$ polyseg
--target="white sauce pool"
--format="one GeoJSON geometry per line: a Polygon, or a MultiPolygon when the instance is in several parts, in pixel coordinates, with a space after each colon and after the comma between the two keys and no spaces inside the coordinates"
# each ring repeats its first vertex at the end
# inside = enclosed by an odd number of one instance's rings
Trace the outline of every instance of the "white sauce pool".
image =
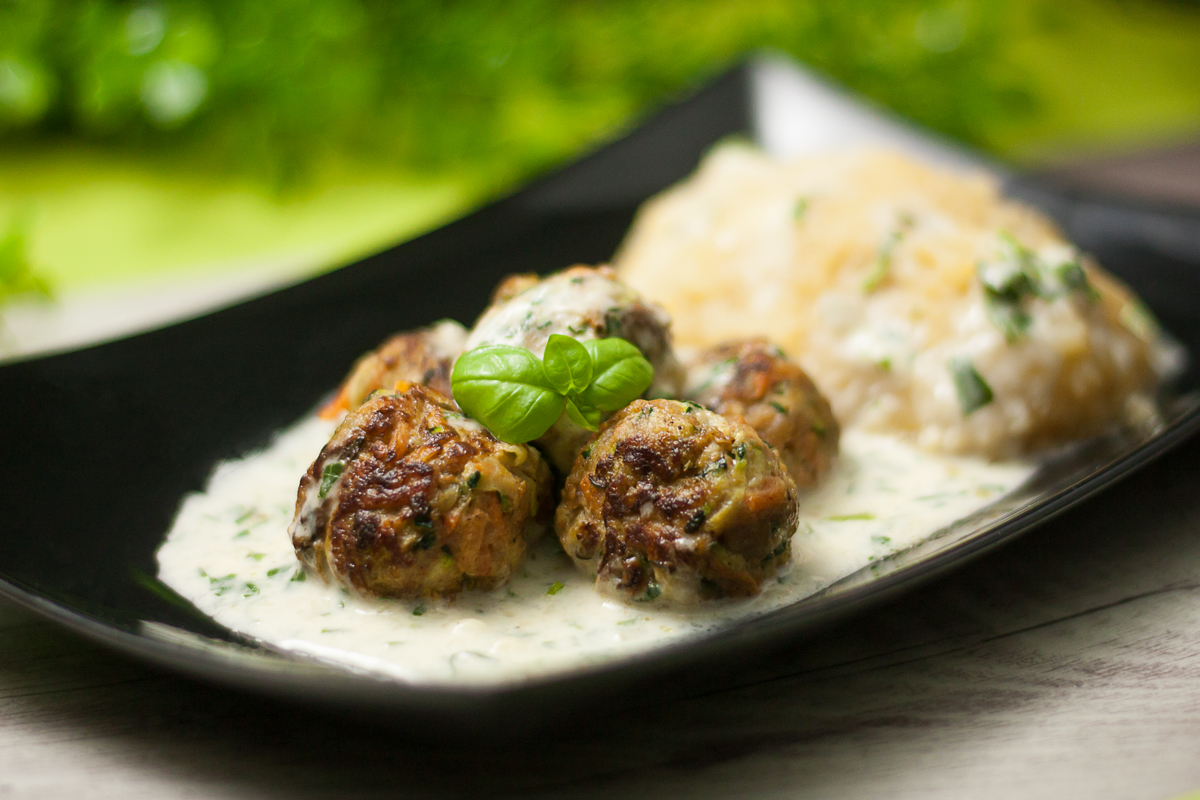
{"type": "Polygon", "coordinates": [[[848,430],[843,435],[840,459],[827,483],[802,499],[802,520],[793,541],[793,562],[754,599],[717,601],[682,610],[603,599],[570,563],[551,532],[535,546],[517,578],[496,592],[465,592],[451,602],[419,602],[358,598],[302,572],[286,530],[292,517],[299,478],[331,435],[335,423],[309,418],[286,431],[266,451],[220,465],[204,493],[188,496],[158,556],[160,579],[223,626],[280,648],[414,683],[489,683],[513,681],[611,659],[665,645],[741,618],[793,603],[878,559],[912,545],[1017,487],[1033,471],[1030,465],[930,455],[889,437],[848,430]]]}

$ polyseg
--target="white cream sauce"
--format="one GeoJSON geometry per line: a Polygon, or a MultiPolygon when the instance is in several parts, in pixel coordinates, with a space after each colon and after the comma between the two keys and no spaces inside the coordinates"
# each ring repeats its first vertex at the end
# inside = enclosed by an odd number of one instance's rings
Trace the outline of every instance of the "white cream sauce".
{"type": "Polygon", "coordinates": [[[594,591],[591,580],[575,570],[551,533],[534,546],[518,577],[498,592],[465,592],[453,601],[415,602],[356,597],[303,572],[294,555],[287,531],[293,513],[298,479],[330,436],[335,423],[309,418],[283,433],[268,450],[220,465],[203,493],[188,496],[158,556],[160,579],[222,625],[282,649],[415,683],[491,683],[518,680],[655,648],[798,600],[883,557],[917,543],[937,530],[1011,491],[1032,472],[1031,465],[929,455],[893,438],[850,430],[843,433],[841,457],[828,482],[803,498],[801,523],[793,541],[793,561],[753,599],[719,601],[681,610],[605,599],[594,591]]]}

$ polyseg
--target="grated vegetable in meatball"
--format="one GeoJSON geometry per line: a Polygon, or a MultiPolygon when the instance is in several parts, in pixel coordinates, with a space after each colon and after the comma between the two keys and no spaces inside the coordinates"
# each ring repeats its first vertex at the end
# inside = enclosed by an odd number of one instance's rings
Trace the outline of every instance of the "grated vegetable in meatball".
{"type": "Polygon", "coordinates": [[[377,348],[359,359],[343,383],[339,393],[323,412],[328,417],[344,410],[351,411],[359,407],[374,391],[393,388],[398,380],[428,386],[447,398],[451,397],[450,375],[454,362],[463,351],[468,332],[454,320],[444,320],[427,327],[394,335],[377,348]]]}
{"type": "Polygon", "coordinates": [[[775,448],[798,488],[815,486],[829,471],[837,454],[840,429],[828,402],[804,371],[764,338],[755,338],[727,342],[705,350],[690,364],[683,396],[725,416],[741,416],[766,443],[775,448]]]}
{"type": "Polygon", "coordinates": [[[553,506],[553,481],[546,463],[533,447],[502,443],[480,425],[457,412],[446,398],[426,387],[401,382],[395,391],[379,391],[346,417],[301,481],[290,532],[298,558],[324,578],[366,594],[415,598],[449,595],[468,588],[491,589],[506,583],[523,558],[528,540],[548,526],[553,506]]]}
{"type": "Polygon", "coordinates": [[[628,599],[685,602],[728,596],[750,596],[758,593],[763,581],[790,558],[790,539],[798,523],[797,488],[776,454],[743,420],[721,416],[694,403],[665,400],[637,400],[605,422],[577,460],[567,480],[555,522],[557,534],[566,551],[585,572],[597,576],[597,589],[628,599]]]}

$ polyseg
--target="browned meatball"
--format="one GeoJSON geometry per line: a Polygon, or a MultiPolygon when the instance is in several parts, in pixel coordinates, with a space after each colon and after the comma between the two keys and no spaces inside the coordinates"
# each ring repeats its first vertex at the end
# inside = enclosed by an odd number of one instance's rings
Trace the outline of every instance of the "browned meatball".
{"type": "Polygon", "coordinates": [[[489,589],[504,585],[523,558],[528,538],[549,524],[553,505],[553,482],[547,464],[533,447],[501,443],[482,426],[454,410],[446,398],[420,385],[399,383],[396,391],[379,391],[344,420],[301,481],[290,532],[298,557],[323,577],[367,594],[416,598],[449,595],[465,588],[489,589]]]}
{"type": "Polygon", "coordinates": [[[840,429],[828,402],[805,372],[765,339],[755,338],[724,343],[703,351],[689,366],[683,396],[725,416],[740,416],[770,445],[775,448],[799,489],[815,485],[829,472],[838,451],[840,429]]]}
{"type": "MultiPolygon", "coordinates": [[[[647,393],[651,397],[678,396],[684,374],[671,346],[670,320],[664,311],[621,282],[613,271],[606,267],[575,266],[541,279],[531,275],[515,275],[505,279],[495,291],[492,305],[483,313],[470,333],[465,349],[500,344],[522,347],[542,357],[551,334],[569,335],[581,341],[615,337],[624,339],[636,345],[655,370],[654,381],[647,393]]],[[[553,465],[563,473],[570,470],[576,456],[590,436],[590,432],[572,422],[565,413],[537,443],[553,465]]]]}
{"type": "Polygon", "coordinates": [[[796,487],[774,451],[743,421],[715,414],[694,403],[665,400],[636,401],[607,421],[580,455],[566,483],[555,521],[556,532],[566,551],[583,570],[598,577],[597,588],[626,598],[686,602],[707,598],[755,595],[766,578],[790,558],[790,539],[797,525],[798,508],[796,487]]]}
{"type": "Polygon", "coordinates": [[[490,305],[494,306],[508,302],[530,288],[537,285],[542,279],[535,273],[520,273],[506,276],[495,288],[490,299],[490,305]]]}
{"type": "Polygon", "coordinates": [[[428,386],[447,398],[451,397],[450,375],[454,362],[463,351],[467,335],[465,328],[455,321],[444,320],[431,326],[394,335],[377,348],[359,359],[344,382],[338,395],[324,410],[328,417],[340,411],[357,409],[375,390],[390,389],[400,380],[428,386]]]}

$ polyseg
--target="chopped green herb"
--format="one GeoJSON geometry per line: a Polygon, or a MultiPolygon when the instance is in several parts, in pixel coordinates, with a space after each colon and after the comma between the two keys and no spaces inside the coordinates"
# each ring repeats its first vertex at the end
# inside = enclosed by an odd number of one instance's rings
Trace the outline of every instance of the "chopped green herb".
{"type": "Polygon", "coordinates": [[[250,534],[250,529],[245,529],[240,531],[232,538],[236,539],[245,537],[250,534]]]}
{"type": "Polygon", "coordinates": [[[477,487],[481,479],[481,471],[475,471],[469,477],[466,482],[467,487],[473,489],[477,487]]]}
{"type": "Polygon", "coordinates": [[[552,596],[558,594],[564,587],[564,583],[555,581],[547,590],[545,594],[552,596]]]}
{"type": "Polygon", "coordinates": [[[1054,269],[1055,276],[1066,289],[1074,291],[1082,290],[1089,287],[1089,282],[1085,271],[1079,262],[1067,262],[1057,265],[1054,269]]]}
{"type": "Polygon", "coordinates": [[[993,401],[994,397],[993,391],[976,369],[971,361],[966,358],[954,358],[947,361],[947,368],[953,380],[963,415],[967,416],[993,401]]]}
{"type": "Polygon", "coordinates": [[[605,335],[610,337],[619,335],[624,325],[624,319],[619,308],[612,308],[607,311],[605,317],[605,335]]]}
{"type": "Polygon", "coordinates": [[[813,419],[810,423],[810,430],[818,436],[824,438],[827,434],[827,430],[825,425],[818,419],[813,419]]]}
{"type": "Polygon", "coordinates": [[[1010,302],[1018,302],[1033,291],[1032,284],[1027,273],[1023,270],[1020,264],[1009,261],[994,263],[980,262],[976,267],[976,273],[986,293],[994,299],[1010,302]]]}
{"type": "Polygon", "coordinates": [[[1012,343],[1026,334],[1032,322],[1031,315],[1015,303],[1006,301],[989,294],[985,294],[985,310],[990,322],[1003,333],[1007,342],[1012,343]]]}
{"type": "Polygon", "coordinates": [[[689,533],[693,533],[697,531],[704,525],[707,515],[704,509],[700,509],[692,514],[685,526],[685,532],[689,533]]]}
{"type": "Polygon", "coordinates": [[[804,218],[810,202],[809,198],[801,197],[795,202],[792,213],[793,221],[798,222],[804,218]]]}
{"type": "Polygon", "coordinates": [[[262,561],[264,557],[265,559],[266,553],[257,553],[251,552],[247,553],[247,557],[256,561],[262,561]]]}
{"type": "Polygon", "coordinates": [[[774,401],[770,401],[769,404],[774,410],[781,414],[787,414],[787,408],[781,404],[774,401]]]}
{"type": "Polygon", "coordinates": [[[270,569],[266,573],[268,577],[273,577],[287,569],[287,567],[278,567],[270,569]]]}
{"type": "Polygon", "coordinates": [[[888,545],[891,541],[890,537],[882,535],[873,535],[871,538],[872,543],[880,545],[888,545]]]}
{"type": "Polygon", "coordinates": [[[831,516],[826,518],[831,521],[845,521],[868,520],[876,519],[874,513],[864,512],[852,514],[831,516]]]}
{"type": "Polygon", "coordinates": [[[422,534],[416,543],[412,548],[416,551],[422,551],[430,548],[437,542],[437,533],[433,530],[428,530],[422,534]]]}
{"type": "Polygon", "coordinates": [[[790,538],[784,538],[772,551],[772,552],[762,559],[763,563],[775,560],[785,552],[787,551],[790,543],[790,538]]]}
{"type": "Polygon", "coordinates": [[[434,524],[430,515],[428,512],[423,512],[413,517],[413,523],[417,528],[428,531],[432,531],[434,528],[434,524]]]}
{"type": "Polygon", "coordinates": [[[323,468],[321,481],[318,493],[318,498],[325,498],[330,490],[343,473],[345,466],[343,462],[335,461],[326,464],[323,468]]]}
{"type": "Polygon", "coordinates": [[[659,584],[655,581],[649,581],[645,593],[639,600],[644,602],[649,601],[653,601],[662,595],[662,590],[659,584]]]}
{"type": "Polygon", "coordinates": [[[255,514],[255,509],[249,509],[236,518],[235,522],[239,524],[243,523],[255,514]]]}
{"type": "Polygon", "coordinates": [[[513,508],[511,499],[502,492],[496,490],[496,492],[503,514],[510,514],[513,508]]]}
{"type": "Polygon", "coordinates": [[[421,616],[425,614],[427,610],[426,606],[423,604],[418,604],[412,611],[413,616],[421,616]]]}
{"type": "Polygon", "coordinates": [[[747,450],[747,446],[745,442],[740,442],[734,450],[735,457],[739,460],[744,460],[746,455],[747,450]]]}
{"type": "Polygon", "coordinates": [[[429,428],[428,431],[430,433],[440,433],[444,431],[443,427],[439,425],[436,425],[429,428]]]}
{"type": "Polygon", "coordinates": [[[862,286],[862,290],[867,293],[871,293],[881,285],[890,272],[893,254],[896,245],[902,240],[904,235],[903,230],[897,229],[890,235],[880,247],[876,260],[871,270],[864,279],[862,286]]]}
{"type": "Polygon", "coordinates": [[[245,583],[244,588],[243,597],[249,597],[259,593],[259,588],[255,584],[251,583],[245,583]]]}
{"type": "Polygon", "coordinates": [[[300,566],[296,571],[290,579],[289,582],[304,582],[306,579],[306,572],[304,568],[300,566]]]}
{"type": "Polygon", "coordinates": [[[589,447],[582,450],[582,457],[585,459],[589,458],[591,454],[591,448],[589,447]]]}
{"type": "Polygon", "coordinates": [[[1152,314],[1142,303],[1135,299],[1131,299],[1124,305],[1119,313],[1119,321],[1128,331],[1144,342],[1150,342],[1156,334],[1159,325],[1152,314]]]}
{"type": "Polygon", "coordinates": [[[890,269],[890,255],[885,257],[882,253],[877,259],[872,269],[863,280],[862,288],[864,292],[869,293],[874,291],[883,281],[886,277],[890,269]]]}
{"type": "Polygon", "coordinates": [[[616,622],[617,625],[630,625],[636,623],[639,619],[639,617],[635,617],[630,619],[616,622]]]}

